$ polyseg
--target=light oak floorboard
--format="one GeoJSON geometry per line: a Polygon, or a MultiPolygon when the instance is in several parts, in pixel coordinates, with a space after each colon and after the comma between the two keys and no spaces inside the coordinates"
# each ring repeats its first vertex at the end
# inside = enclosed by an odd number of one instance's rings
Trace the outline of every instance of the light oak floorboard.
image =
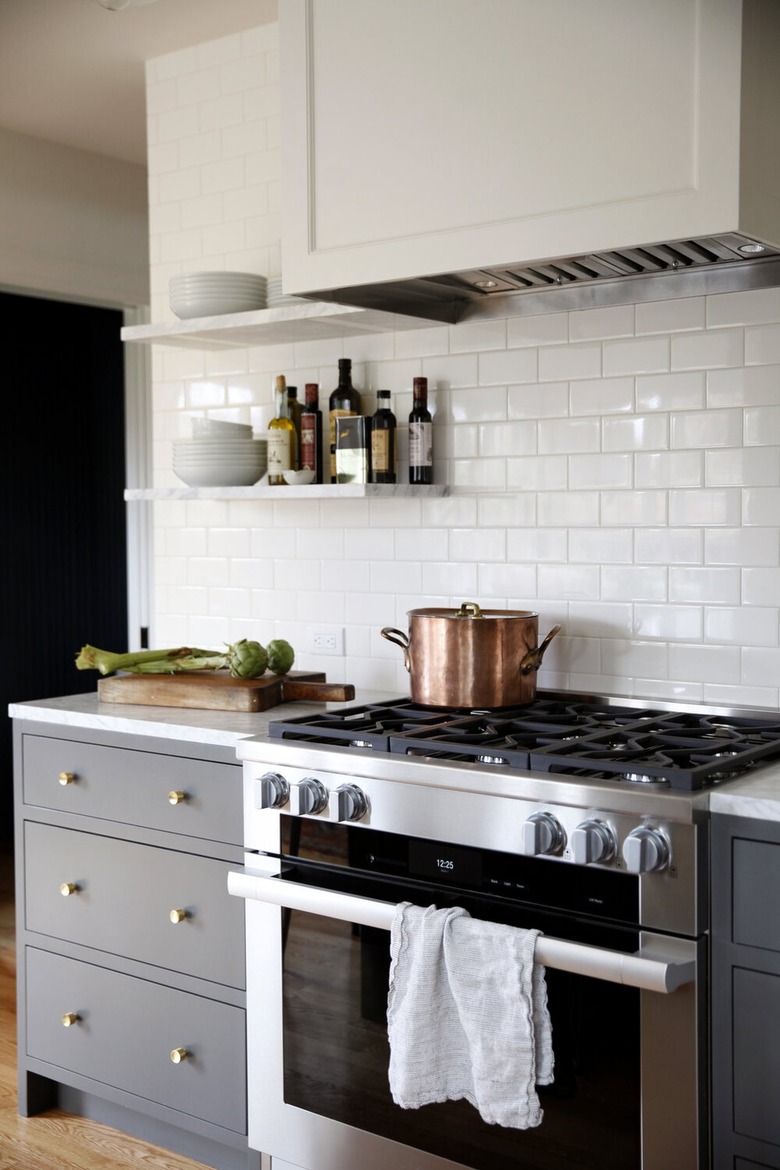
{"type": "Polygon", "coordinates": [[[15,976],[15,953],[12,850],[0,844],[0,1169],[5,1170],[203,1170],[203,1165],[132,1137],[101,1124],[69,1114],[57,1109],[29,1118],[19,1117],[17,1110],[15,976]]]}

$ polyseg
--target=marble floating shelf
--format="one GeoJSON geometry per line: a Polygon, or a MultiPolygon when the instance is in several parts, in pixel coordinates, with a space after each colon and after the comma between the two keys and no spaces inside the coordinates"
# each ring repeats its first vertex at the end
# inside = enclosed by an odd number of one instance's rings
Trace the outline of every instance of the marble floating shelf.
{"type": "Polygon", "coordinates": [[[181,348],[212,349],[272,345],[426,328],[432,327],[429,319],[371,309],[364,309],[319,301],[303,302],[299,305],[288,306],[163,323],[127,326],[121,329],[121,341],[172,346],[181,348]]]}
{"type": "Polygon", "coordinates": [[[295,499],[392,498],[436,498],[448,495],[449,489],[444,485],[330,484],[329,485],[281,486],[260,485],[223,487],[187,487],[140,489],[125,489],[124,500],[253,500],[266,499],[276,501],[295,499]]]}

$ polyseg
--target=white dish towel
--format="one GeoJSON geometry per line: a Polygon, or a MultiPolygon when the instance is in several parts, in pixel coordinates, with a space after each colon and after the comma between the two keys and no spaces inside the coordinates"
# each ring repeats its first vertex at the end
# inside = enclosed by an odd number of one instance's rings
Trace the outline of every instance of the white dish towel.
{"type": "Polygon", "coordinates": [[[543,1115],[535,1085],[551,1084],[553,1077],[552,1035],[543,966],[533,961],[538,932],[473,919],[464,908],[421,908],[407,902],[397,905],[391,933],[391,957],[387,1017],[390,1046],[389,1081],[394,1102],[404,1108],[416,1108],[429,1103],[466,1098],[488,1123],[523,1129],[540,1125],[543,1115]]]}

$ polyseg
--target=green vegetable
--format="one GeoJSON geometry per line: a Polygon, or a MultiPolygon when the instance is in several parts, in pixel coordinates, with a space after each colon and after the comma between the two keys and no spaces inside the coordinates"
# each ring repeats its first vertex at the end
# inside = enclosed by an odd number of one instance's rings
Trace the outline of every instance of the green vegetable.
{"type": "Polygon", "coordinates": [[[282,639],[274,639],[267,645],[268,659],[268,668],[277,675],[286,674],[292,667],[295,656],[292,646],[286,641],[282,639]]]}
{"type": "Polygon", "coordinates": [[[228,644],[225,652],[184,647],[165,650],[149,650],[119,654],[101,650],[89,645],[83,646],[76,660],[77,669],[96,669],[104,675],[123,670],[139,674],[170,674],[193,671],[229,669],[233,677],[246,678],[260,677],[265,672],[268,662],[267,652],[258,642],[242,639],[232,645],[228,644]]]}

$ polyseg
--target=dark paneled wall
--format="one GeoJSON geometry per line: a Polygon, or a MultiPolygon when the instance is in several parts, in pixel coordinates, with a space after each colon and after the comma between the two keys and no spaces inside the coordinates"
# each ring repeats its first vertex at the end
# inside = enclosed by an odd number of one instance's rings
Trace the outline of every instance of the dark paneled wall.
{"type": "Polygon", "coordinates": [[[85,641],[114,650],[127,648],[127,578],[125,518],[124,375],[120,312],[0,293],[0,318],[4,343],[0,357],[0,398],[3,420],[0,453],[0,536],[2,552],[0,583],[1,718],[0,728],[0,838],[11,836],[11,722],[7,715],[8,703],[95,690],[96,676],[75,670],[74,657],[85,641]]]}

